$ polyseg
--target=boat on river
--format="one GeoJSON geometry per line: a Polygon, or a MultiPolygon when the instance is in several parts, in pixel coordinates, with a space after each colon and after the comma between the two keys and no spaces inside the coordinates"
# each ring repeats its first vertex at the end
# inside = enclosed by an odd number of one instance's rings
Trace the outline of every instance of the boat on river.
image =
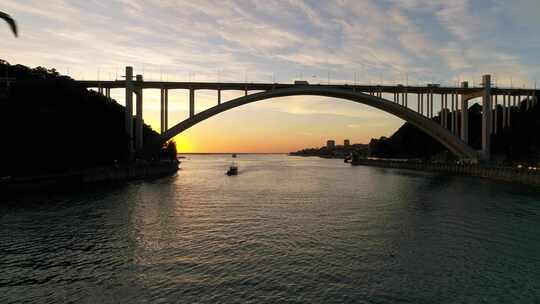
{"type": "Polygon", "coordinates": [[[225,173],[229,176],[236,175],[238,174],[238,168],[235,163],[231,164],[227,172],[225,173]]]}
{"type": "MultiPolygon", "coordinates": [[[[225,173],[229,176],[237,175],[238,173],[238,167],[234,161],[232,161],[227,172],[225,173]]],[[[232,154],[232,157],[235,158],[236,158],[236,154],[232,154]]]]}

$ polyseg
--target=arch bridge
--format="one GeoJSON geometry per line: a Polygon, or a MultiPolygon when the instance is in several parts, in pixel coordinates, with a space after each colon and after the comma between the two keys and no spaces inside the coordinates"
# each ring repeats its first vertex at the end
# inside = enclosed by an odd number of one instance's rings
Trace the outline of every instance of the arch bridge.
{"type": "Polygon", "coordinates": [[[511,125],[511,113],[520,109],[520,102],[524,97],[526,109],[536,105],[539,91],[535,89],[503,88],[492,87],[490,75],[483,75],[481,87],[469,87],[467,82],[462,82],[460,87],[445,87],[435,84],[424,86],[382,85],[350,85],[310,84],[300,80],[293,84],[275,83],[188,82],[144,81],[141,74],[134,77],[132,67],[126,67],[126,79],[113,81],[77,81],[86,88],[97,88],[98,92],[110,98],[111,89],[125,89],[125,128],[131,139],[129,144],[130,152],[143,148],[142,134],[143,120],[143,89],[159,89],[161,93],[160,115],[161,125],[161,135],[164,142],[202,121],[227,110],[257,101],[279,97],[306,95],[325,96],[364,104],[381,110],[396,116],[414,125],[439,142],[461,159],[475,161],[479,159],[489,160],[491,147],[491,135],[511,125]],[[189,90],[189,117],[169,128],[168,123],[168,94],[169,90],[189,90]],[[469,130],[468,108],[470,99],[482,98],[482,109],[482,151],[476,151],[468,144],[469,130]],[[198,113],[195,112],[195,90],[216,90],[216,105],[198,113]],[[221,92],[227,90],[243,91],[245,95],[222,103],[221,92]],[[135,135],[133,131],[133,94],[135,98],[135,135]],[[434,120],[435,114],[439,115],[438,121],[434,120]]]}

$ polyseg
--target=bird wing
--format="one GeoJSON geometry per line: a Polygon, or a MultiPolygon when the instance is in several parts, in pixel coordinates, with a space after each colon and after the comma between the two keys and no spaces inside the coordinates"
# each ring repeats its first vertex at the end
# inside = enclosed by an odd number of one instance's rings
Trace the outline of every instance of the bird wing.
{"type": "Polygon", "coordinates": [[[0,18],[6,21],[10,26],[12,31],[17,38],[18,33],[17,26],[15,20],[8,15],[8,14],[1,12],[0,13],[0,18]]]}

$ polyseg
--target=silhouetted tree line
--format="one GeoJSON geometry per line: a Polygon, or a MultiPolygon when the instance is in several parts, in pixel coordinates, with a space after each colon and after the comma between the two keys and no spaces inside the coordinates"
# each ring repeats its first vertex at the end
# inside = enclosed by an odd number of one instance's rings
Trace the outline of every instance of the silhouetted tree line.
{"type": "MultiPolygon", "coordinates": [[[[9,65],[5,62],[0,61],[0,73],[17,79],[9,88],[0,83],[0,129],[2,133],[0,149],[0,176],[14,176],[60,172],[71,169],[95,167],[126,163],[131,160],[128,151],[128,138],[124,128],[124,107],[96,92],[87,90],[69,77],[60,75],[56,70],[39,67],[32,69],[22,65],[9,65]]],[[[174,142],[170,142],[164,148],[157,132],[153,131],[148,125],[144,125],[143,133],[145,145],[144,150],[138,153],[137,158],[151,161],[166,158],[176,159],[176,147],[174,142]]]]}
{"type": "Polygon", "coordinates": [[[293,152],[288,153],[291,155],[298,156],[309,156],[332,157],[339,157],[343,158],[349,155],[353,152],[366,158],[368,151],[368,145],[364,144],[354,144],[347,147],[340,145],[337,146],[333,149],[329,149],[325,146],[318,148],[308,148],[293,152]]]}
{"type": "MultiPolygon", "coordinates": [[[[537,104],[526,110],[526,101],[521,101],[519,105],[511,109],[511,126],[502,130],[502,107],[499,106],[498,118],[499,132],[492,135],[492,153],[496,161],[507,164],[522,163],[538,164],[540,160],[540,108],[537,104]]],[[[370,143],[370,156],[384,158],[416,158],[428,160],[436,158],[453,159],[452,155],[438,142],[410,123],[406,123],[389,138],[372,139],[370,143]]],[[[481,149],[482,108],[479,104],[475,104],[469,108],[469,142],[477,150],[481,149]]],[[[440,123],[440,115],[433,119],[440,123]]],[[[451,121],[451,113],[448,120],[451,121]]]]}

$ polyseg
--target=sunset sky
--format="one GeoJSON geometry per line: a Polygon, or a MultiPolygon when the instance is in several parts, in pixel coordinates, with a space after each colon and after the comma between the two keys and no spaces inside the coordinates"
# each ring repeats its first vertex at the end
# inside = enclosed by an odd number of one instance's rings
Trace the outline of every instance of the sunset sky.
{"type": "MultiPolygon", "coordinates": [[[[76,79],[114,79],[123,75],[123,66],[130,65],[148,80],[190,81],[287,82],[302,79],[315,83],[353,83],[391,83],[424,84],[430,82],[449,84],[462,80],[478,82],[482,74],[491,73],[497,85],[534,86],[535,79],[540,80],[540,0],[470,0],[434,1],[430,0],[278,1],[214,1],[120,0],[116,1],[66,0],[1,0],[0,10],[10,14],[17,20],[20,28],[20,38],[14,39],[6,25],[0,28],[0,58],[12,63],[53,68],[76,79]]],[[[371,138],[391,135],[403,122],[399,119],[375,109],[345,101],[306,96],[263,101],[228,111],[191,128],[176,138],[181,152],[286,152],[306,147],[322,146],[327,139],[367,143],[371,138]]],[[[187,91],[170,91],[169,95],[170,127],[188,116],[187,91]]],[[[145,90],[145,121],[159,131],[159,90],[145,90]]],[[[217,103],[215,92],[197,92],[196,112],[203,110],[217,103]]],[[[123,90],[112,90],[112,97],[124,103],[123,90]]],[[[241,96],[244,92],[228,92],[223,94],[223,100],[241,96]]]]}

